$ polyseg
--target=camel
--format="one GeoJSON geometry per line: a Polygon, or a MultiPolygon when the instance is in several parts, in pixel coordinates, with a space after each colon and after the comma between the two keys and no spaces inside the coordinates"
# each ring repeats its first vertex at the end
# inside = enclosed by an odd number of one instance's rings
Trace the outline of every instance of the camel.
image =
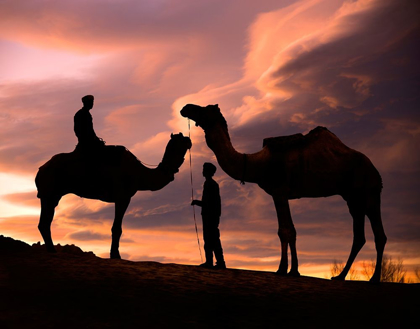
{"type": "Polygon", "coordinates": [[[226,121],[221,113],[217,104],[204,107],[188,103],[181,111],[181,115],[192,120],[204,130],[207,145],[214,153],[221,168],[232,178],[244,182],[255,183],[273,198],[279,225],[278,234],[281,244],[281,259],[277,273],[281,275],[299,276],[296,243],[296,232],[291,215],[288,200],[297,199],[305,197],[312,198],[340,195],[346,202],[353,218],[353,243],[349,257],[343,271],[333,280],[344,280],[350,269],[358,253],[366,242],[364,228],[365,215],[369,217],[374,235],[377,254],[377,260],[374,273],[370,280],[375,283],[380,282],[382,257],[387,239],[382,224],[380,208],[380,196],[382,188],[382,180],[378,171],[365,155],[346,146],[327,128],[317,127],[306,135],[298,134],[290,136],[268,138],[264,139],[263,147],[259,152],[251,154],[243,154],[236,151],[231,142],[226,121]],[[290,272],[288,274],[288,246],[290,246],[291,258],[290,272]]]}
{"type": "Polygon", "coordinates": [[[40,167],[35,179],[41,204],[41,212],[38,228],[43,238],[48,251],[55,252],[54,246],[51,235],[51,226],[56,208],[62,196],[72,193],[84,198],[100,200],[106,202],[115,203],[115,216],[112,228],[112,240],[110,258],[120,260],[119,243],[122,232],[122,220],[131,199],[137,191],[155,191],[161,189],[174,180],[174,175],[183,162],[185,154],[192,145],[190,138],[179,134],[172,135],[160,164],[154,169],[147,168],[129,151],[124,146],[106,146],[104,149],[90,155],[85,154],[75,151],[68,153],[57,154],[40,167]]]}

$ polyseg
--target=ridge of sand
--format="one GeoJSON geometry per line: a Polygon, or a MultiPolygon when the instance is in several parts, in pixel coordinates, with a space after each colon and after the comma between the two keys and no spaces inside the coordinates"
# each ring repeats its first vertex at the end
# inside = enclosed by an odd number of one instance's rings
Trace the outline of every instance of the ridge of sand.
{"type": "Polygon", "coordinates": [[[163,264],[156,262],[136,262],[121,260],[102,259],[89,252],[84,252],[77,246],[57,246],[57,254],[48,254],[41,244],[30,246],[23,242],[0,236],[0,328],[7,328],[159,328],[179,327],[194,328],[272,328],[276,327],[341,328],[382,328],[410,326],[420,324],[418,318],[420,284],[382,283],[376,286],[363,281],[334,281],[303,276],[299,278],[282,277],[270,272],[229,269],[225,270],[211,270],[189,265],[163,264]]]}

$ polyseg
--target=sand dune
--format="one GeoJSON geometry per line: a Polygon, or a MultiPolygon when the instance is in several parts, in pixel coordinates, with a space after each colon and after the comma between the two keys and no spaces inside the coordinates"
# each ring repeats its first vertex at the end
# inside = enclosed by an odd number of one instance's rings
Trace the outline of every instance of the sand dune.
{"type": "Polygon", "coordinates": [[[292,278],[280,277],[273,273],[230,269],[224,270],[203,269],[196,266],[102,259],[75,246],[57,246],[57,254],[48,254],[40,244],[30,246],[22,242],[0,236],[0,328],[176,328],[180,327],[193,328],[270,328],[279,327],[292,328],[296,327],[319,328],[386,328],[418,325],[420,284],[406,284],[384,283],[377,285],[353,281],[339,282],[309,277],[292,278]]]}

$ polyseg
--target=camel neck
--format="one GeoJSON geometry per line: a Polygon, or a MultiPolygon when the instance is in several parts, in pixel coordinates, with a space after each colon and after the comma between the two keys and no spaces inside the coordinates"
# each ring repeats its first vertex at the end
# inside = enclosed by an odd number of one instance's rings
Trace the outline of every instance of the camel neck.
{"type": "Polygon", "coordinates": [[[160,165],[156,168],[149,168],[140,163],[137,168],[137,182],[136,186],[138,191],[143,191],[147,190],[150,191],[155,191],[161,189],[172,181],[174,180],[174,174],[162,169],[160,165]]]}
{"type": "Polygon", "coordinates": [[[246,154],[236,151],[232,144],[227,130],[219,125],[209,129],[205,133],[206,141],[208,146],[214,153],[221,168],[231,177],[239,181],[256,182],[255,171],[255,154],[246,154]]]}
{"type": "Polygon", "coordinates": [[[184,161],[184,157],[186,149],[179,149],[179,147],[176,147],[176,144],[172,139],[168,144],[165,150],[162,160],[157,167],[152,169],[148,168],[141,164],[140,165],[139,175],[140,179],[138,185],[140,190],[157,190],[162,188],[174,180],[174,175],[178,172],[180,167],[184,161]]]}

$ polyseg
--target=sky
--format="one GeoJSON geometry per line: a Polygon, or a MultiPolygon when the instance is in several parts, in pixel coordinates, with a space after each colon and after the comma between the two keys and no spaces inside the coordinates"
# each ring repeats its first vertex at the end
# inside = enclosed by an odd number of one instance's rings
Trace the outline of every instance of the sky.
{"type": "MultiPolygon", "coordinates": [[[[277,234],[277,219],[272,198],[254,184],[241,185],[223,172],[204,140],[204,132],[178,113],[185,104],[218,104],[227,121],[233,145],[242,153],[254,153],[261,149],[263,138],[308,132],[317,126],[327,127],[348,146],[365,154],[378,169],[383,179],[382,218],[388,241],[384,252],[394,259],[402,258],[409,276],[420,267],[420,116],[419,112],[420,2],[408,0],[258,0],[88,0],[55,1],[39,0],[1,0],[0,8],[0,234],[31,243],[42,240],[37,228],[40,209],[34,179],[39,167],[57,153],[71,152],[77,143],[73,130],[73,116],[82,106],[81,97],[90,93],[96,97],[92,112],[96,134],[110,145],[124,145],[142,161],[149,164],[159,164],[171,133],[190,135],[193,143],[190,168],[189,155],[174,180],[162,190],[139,192],[133,197],[124,219],[120,251],[123,259],[188,264],[201,264],[190,197],[201,198],[203,179],[201,172],[203,162],[212,162],[217,165],[215,180],[219,183],[222,201],[221,238],[228,267],[276,272],[280,259],[280,244],[277,234]]],[[[346,262],[352,243],[352,220],[345,202],[340,196],[289,201],[296,230],[300,274],[329,278],[332,261],[346,262]]],[[[113,204],[66,195],[61,199],[51,228],[54,243],[77,245],[102,257],[109,257],[111,227],[114,213],[113,204]]],[[[356,259],[355,268],[361,270],[363,262],[370,262],[376,255],[370,223],[366,220],[366,244],[356,259]]],[[[200,209],[195,211],[202,254],[202,231],[200,209]]]]}

